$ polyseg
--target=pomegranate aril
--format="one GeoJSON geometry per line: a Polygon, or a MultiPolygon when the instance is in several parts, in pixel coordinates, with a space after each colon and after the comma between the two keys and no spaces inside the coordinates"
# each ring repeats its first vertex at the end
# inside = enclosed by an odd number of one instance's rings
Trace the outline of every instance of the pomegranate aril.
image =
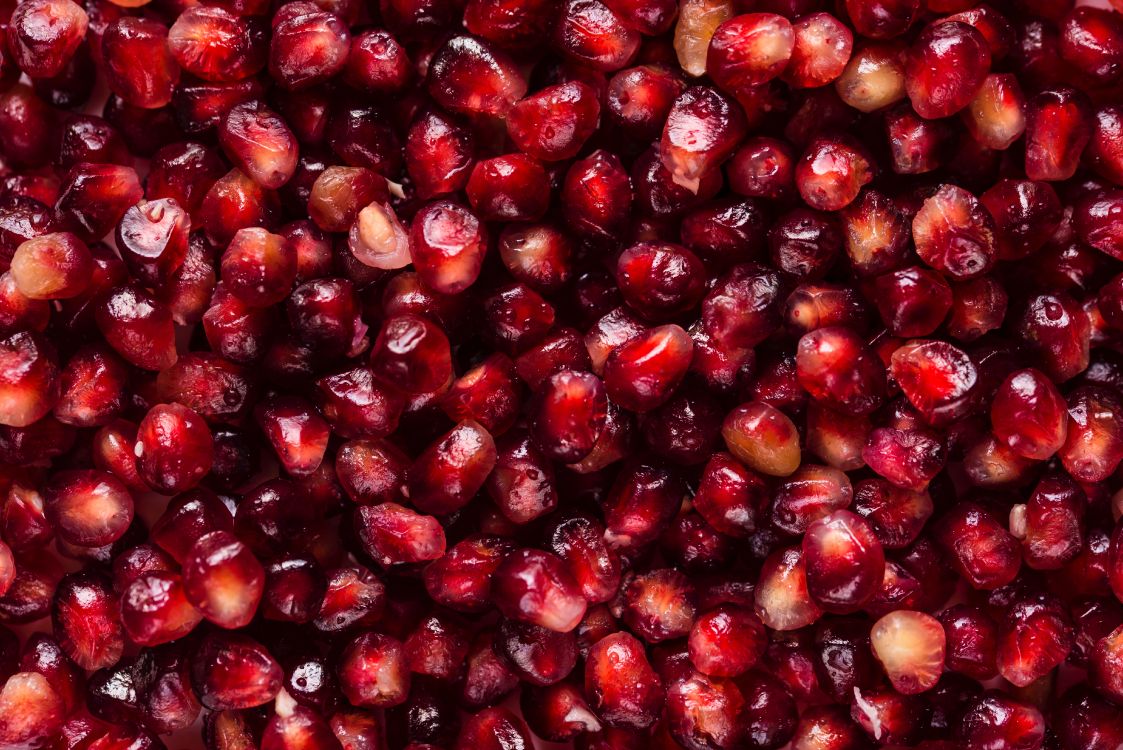
{"type": "Polygon", "coordinates": [[[495,571],[492,592],[496,605],[506,616],[559,632],[569,632],[575,628],[585,612],[586,604],[573,577],[566,570],[561,560],[552,554],[535,550],[523,549],[508,555],[495,571]]]}
{"type": "Polygon", "coordinates": [[[186,598],[181,575],[172,571],[158,572],[153,571],[137,576],[120,594],[121,621],[131,641],[141,645],[152,646],[176,640],[190,633],[204,617],[186,598]]]}
{"type": "Polygon", "coordinates": [[[1018,687],[1024,687],[1049,672],[1064,660],[1072,646],[1072,630],[1068,615],[1061,603],[1044,595],[1019,600],[1010,605],[999,628],[997,655],[998,672],[1007,680],[1018,687]]]}
{"type": "Polygon", "coordinates": [[[1028,102],[1026,119],[1025,168],[1026,176],[1032,180],[1056,181],[1069,179],[1076,171],[1081,153],[1091,138],[1093,114],[1090,101],[1084,93],[1075,89],[1062,87],[1043,90],[1028,102]]]}
{"type": "Polygon", "coordinates": [[[378,563],[386,568],[398,565],[409,565],[438,559],[445,553],[445,533],[434,517],[420,514],[395,503],[384,503],[376,506],[363,506],[356,513],[356,529],[365,551],[378,563]]]}
{"type": "Polygon", "coordinates": [[[918,256],[928,265],[957,279],[971,278],[986,272],[993,265],[996,253],[994,220],[977,199],[967,191],[952,185],[945,185],[924,202],[913,219],[912,230],[918,256]]]}
{"type": "Polygon", "coordinates": [[[1012,750],[1024,748],[1041,748],[1045,733],[1045,722],[1038,708],[996,691],[988,691],[966,706],[956,732],[957,737],[964,743],[971,745],[1000,747],[1012,750]]]}
{"type": "Polygon", "coordinates": [[[884,365],[854,331],[845,327],[824,327],[810,332],[799,340],[796,351],[796,365],[799,384],[816,400],[834,409],[855,415],[867,414],[880,406],[886,398],[886,378],[884,365]]]}
{"type": "Polygon", "coordinates": [[[906,87],[913,106],[920,116],[930,119],[949,116],[967,107],[978,92],[990,67],[991,59],[990,49],[984,37],[973,27],[958,21],[942,21],[927,26],[909,49],[906,70],[906,87]]]}
{"type": "Polygon", "coordinates": [[[135,452],[140,475],[150,487],[165,494],[175,494],[195,487],[210,470],[213,459],[213,440],[210,430],[200,416],[190,409],[179,404],[161,404],[152,408],[139,425],[135,452]]]}
{"type": "Polygon", "coordinates": [[[262,644],[245,635],[218,631],[208,634],[198,645],[192,663],[191,683],[203,706],[213,710],[244,709],[262,705],[273,699],[281,689],[283,674],[281,667],[262,644]]]}
{"type": "Polygon", "coordinates": [[[97,306],[95,312],[98,327],[110,345],[130,363],[148,370],[161,370],[174,364],[178,356],[176,352],[173,321],[167,308],[153,298],[139,285],[131,284],[113,288],[97,306]]]}
{"type": "Polygon", "coordinates": [[[593,709],[608,727],[646,729],[656,721],[665,695],[661,680],[648,661],[641,642],[625,632],[619,632],[605,637],[592,646],[585,664],[585,693],[593,709]]]}
{"type": "Polygon", "coordinates": [[[1012,373],[1002,384],[995,395],[991,407],[991,420],[996,436],[1005,442],[1020,455],[1037,460],[1047,459],[1064,445],[1068,426],[1068,407],[1054,385],[1040,371],[1028,369],[1012,373]]]}
{"type": "Polygon", "coordinates": [[[218,530],[207,534],[197,540],[183,562],[184,589],[188,598],[208,620],[222,627],[231,629],[245,626],[253,618],[264,589],[264,570],[248,548],[227,531],[218,530]]]}
{"type": "Polygon", "coordinates": [[[773,476],[789,476],[799,467],[801,453],[798,435],[795,425],[785,414],[767,403],[756,401],[739,406],[727,415],[722,428],[723,437],[730,452],[751,469],[773,476]]]}
{"type": "Polygon", "coordinates": [[[273,33],[269,47],[268,68],[270,73],[284,88],[289,90],[306,89],[329,80],[343,71],[347,61],[351,38],[346,23],[337,15],[314,6],[301,7],[294,3],[286,7],[294,10],[287,15],[279,14],[273,18],[273,33]]]}
{"type": "Polygon", "coordinates": [[[956,504],[941,518],[937,531],[937,539],[948,553],[952,563],[966,580],[977,589],[991,590],[1010,583],[1016,575],[1021,564],[1021,555],[1017,540],[1008,531],[992,511],[974,502],[963,501],[956,504]]]}
{"type": "Polygon", "coordinates": [[[12,13],[7,25],[7,39],[13,62],[30,78],[43,79],[55,77],[63,71],[86,35],[89,17],[83,8],[70,0],[33,0],[18,5],[12,13]]]}
{"type": "Polygon", "coordinates": [[[1067,471],[1078,481],[1091,482],[1100,481],[1110,475],[1123,457],[1123,438],[1120,434],[1123,425],[1120,421],[1123,405],[1114,391],[1094,385],[1079,387],[1068,396],[1068,435],[1059,453],[1061,461],[1067,471]]]}
{"type": "Polygon", "coordinates": [[[0,424],[18,428],[31,426],[50,412],[60,397],[59,368],[55,351],[40,334],[20,332],[0,340],[0,373],[0,424]]]}
{"type": "Polygon", "coordinates": [[[312,405],[299,397],[283,396],[261,402],[255,410],[255,418],[285,470],[293,476],[307,476],[318,468],[326,452],[330,429],[328,424],[312,405]]]}
{"type": "Polygon", "coordinates": [[[87,547],[98,547],[112,543],[124,535],[133,518],[133,500],[127,488],[110,474],[95,470],[72,470],[57,473],[44,488],[45,506],[46,513],[60,538],[72,544],[87,547]]]}
{"type": "Polygon", "coordinates": [[[410,673],[406,664],[402,643],[389,636],[368,631],[358,636],[346,646],[340,658],[338,669],[340,685],[347,698],[353,705],[377,708],[399,705],[406,700],[410,684],[410,673]]]}
{"type": "Polygon", "coordinates": [[[156,20],[123,15],[104,31],[101,43],[102,55],[105,61],[105,73],[110,89],[128,104],[145,109],[155,109],[169,104],[180,76],[180,69],[168,47],[168,28],[156,20]]]}
{"type": "Polygon", "coordinates": [[[716,171],[720,164],[731,156],[738,143],[745,135],[746,125],[742,110],[732,101],[716,90],[701,85],[687,89],[679,96],[668,115],[659,148],[659,155],[663,166],[676,184],[695,194],[700,193],[702,176],[707,172],[716,171]]]}
{"type": "Polygon", "coordinates": [[[881,545],[869,524],[860,516],[845,510],[837,510],[813,522],[808,528],[803,541],[803,560],[806,571],[806,583],[809,596],[820,608],[833,613],[846,613],[856,611],[876,592],[883,579],[885,559],[881,545]]]}
{"type": "Polygon", "coordinates": [[[429,64],[427,88],[430,94],[438,104],[455,113],[478,117],[496,117],[504,115],[514,103],[526,94],[527,82],[508,55],[475,37],[463,35],[453,37],[437,50],[429,64]]]}
{"type": "Polygon", "coordinates": [[[36,672],[18,672],[7,679],[0,691],[0,741],[11,747],[32,750],[47,746],[61,728],[64,718],[64,707],[60,698],[51,687],[46,678],[36,672]]]}
{"type": "Polygon", "coordinates": [[[815,209],[825,211],[835,211],[845,208],[857,197],[862,187],[873,179],[874,169],[870,159],[864,151],[849,139],[836,137],[821,137],[815,139],[806,149],[795,168],[795,184],[805,203],[815,209]]]}
{"type": "Polygon", "coordinates": [[[379,621],[383,616],[386,605],[385,586],[372,572],[360,566],[337,568],[328,572],[326,590],[314,613],[313,625],[321,632],[340,632],[354,626],[363,626],[379,621]]]}
{"type": "Polygon", "coordinates": [[[294,135],[284,120],[276,113],[259,103],[242,103],[232,108],[224,117],[219,125],[218,132],[219,141],[228,158],[244,173],[265,189],[278,189],[291,179],[297,167],[298,147],[294,135]]]}

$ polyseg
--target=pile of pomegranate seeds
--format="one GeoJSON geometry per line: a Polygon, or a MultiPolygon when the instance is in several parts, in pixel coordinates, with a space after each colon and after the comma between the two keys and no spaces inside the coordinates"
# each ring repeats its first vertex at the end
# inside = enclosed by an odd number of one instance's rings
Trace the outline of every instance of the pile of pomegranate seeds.
{"type": "Polygon", "coordinates": [[[0,750],[546,750],[869,750],[1119,750],[1123,745],[1123,329],[1123,0],[451,0],[0,0],[0,750]]]}

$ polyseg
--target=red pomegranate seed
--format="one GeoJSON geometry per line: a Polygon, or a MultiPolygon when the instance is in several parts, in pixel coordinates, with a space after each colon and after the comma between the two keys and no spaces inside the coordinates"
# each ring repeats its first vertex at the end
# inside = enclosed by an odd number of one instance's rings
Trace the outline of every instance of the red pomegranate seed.
{"type": "Polygon", "coordinates": [[[347,645],[340,659],[339,670],[340,685],[348,700],[354,705],[378,708],[394,706],[405,702],[410,685],[410,673],[407,667],[402,643],[389,636],[369,631],[358,636],[347,645]]]}
{"type": "Polygon", "coordinates": [[[991,59],[990,49],[982,35],[972,27],[959,21],[945,21],[928,25],[909,49],[906,70],[906,86],[911,103],[919,115],[928,119],[949,116],[967,107],[978,92],[990,67],[991,59]]]}
{"type": "Polygon", "coordinates": [[[569,632],[577,626],[586,609],[586,604],[575,581],[555,555],[535,550],[523,549],[508,555],[494,573],[492,594],[497,605],[506,616],[534,624],[558,632],[569,632]]]}
{"type": "Polygon", "coordinates": [[[168,28],[156,20],[127,16],[123,16],[108,26],[102,37],[101,48],[105,63],[105,71],[110,89],[128,104],[145,109],[159,108],[169,103],[180,76],[180,70],[168,46],[168,28]]]}
{"type": "Polygon", "coordinates": [[[204,421],[192,410],[179,404],[163,404],[152,407],[139,425],[135,450],[138,470],[144,481],[155,490],[170,495],[185,491],[197,485],[209,473],[213,459],[213,441],[211,433],[204,421]]]}
{"type": "Polygon", "coordinates": [[[796,428],[789,418],[777,409],[765,403],[757,401],[744,404],[728,414],[722,426],[722,433],[729,451],[751,469],[773,476],[788,476],[798,468],[801,454],[796,428]]]}
{"type": "Polygon", "coordinates": [[[1038,709],[1016,699],[994,691],[989,691],[967,704],[955,735],[965,743],[983,746],[990,745],[1009,748],[1034,748],[1041,747],[1045,732],[1045,722],[1038,709]]]}
{"type": "Polygon", "coordinates": [[[202,536],[195,542],[183,563],[183,578],[185,595],[207,619],[221,627],[233,629],[246,626],[253,618],[264,589],[265,571],[251,551],[228,531],[218,530],[202,536]]]}
{"type": "Polygon", "coordinates": [[[990,590],[1007,584],[1016,576],[1021,563],[1020,549],[1017,541],[989,509],[970,501],[964,501],[957,504],[941,519],[937,531],[937,539],[951,557],[951,562],[974,588],[990,590]]]}
{"type": "Polygon", "coordinates": [[[216,631],[207,635],[199,645],[192,666],[192,684],[203,706],[213,710],[242,709],[263,705],[273,699],[281,689],[282,669],[262,644],[243,634],[216,631]]]}
{"type": "Polygon", "coordinates": [[[1027,110],[1025,172],[1028,179],[1053,181],[1069,179],[1075,172],[1080,154],[1091,138],[1093,112],[1089,101],[1082,91],[1063,87],[1046,89],[1030,100],[1027,110]]]}
{"type": "Polygon", "coordinates": [[[667,117],[659,147],[660,160],[674,182],[694,194],[699,193],[702,175],[716,168],[722,162],[729,158],[745,133],[746,125],[742,111],[737,105],[717,91],[707,87],[698,86],[687,89],[676,101],[667,117]]]}
{"type": "Polygon", "coordinates": [[[388,568],[394,565],[410,564],[438,559],[445,553],[445,535],[437,520],[431,516],[422,515],[395,503],[384,503],[380,505],[360,507],[356,515],[357,531],[366,551],[376,562],[388,568]]]}
{"type": "Polygon", "coordinates": [[[121,593],[121,621],[130,639],[137,644],[152,646],[178,639],[190,633],[204,616],[188,601],[185,594],[182,579],[178,574],[170,571],[162,572],[153,571],[138,576],[121,593]]]}

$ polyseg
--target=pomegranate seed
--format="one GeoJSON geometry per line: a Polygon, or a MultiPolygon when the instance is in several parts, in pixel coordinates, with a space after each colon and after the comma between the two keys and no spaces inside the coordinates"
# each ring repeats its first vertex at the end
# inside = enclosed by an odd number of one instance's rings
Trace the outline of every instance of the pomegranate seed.
{"type": "Polygon", "coordinates": [[[1064,18],[1060,28],[1059,52],[1062,58],[1081,72],[1101,82],[1115,81],[1123,70],[1118,49],[1123,42],[1123,26],[1115,13],[1103,8],[1082,7],[1074,9],[1064,18]]]}
{"type": "Polygon", "coordinates": [[[268,67],[270,74],[285,88],[290,90],[305,89],[327,81],[342,72],[347,62],[351,39],[347,24],[336,14],[310,6],[304,8],[290,3],[293,12],[282,18],[280,13],[273,20],[273,33],[269,48],[268,67]]]}
{"type": "Polygon", "coordinates": [[[586,603],[575,581],[555,555],[535,550],[523,549],[508,555],[495,571],[492,592],[496,604],[505,616],[538,625],[547,629],[564,633],[574,629],[585,613],[586,603]]]}
{"type": "Polygon", "coordinates": [[[180,70],[168,46],[168,28],[156,20],[127,16],[123,16],[108,26],[102,37],[101,48],[110,89],[128,104],[145,109],[155,109],[169,104],[180,76],[180,70]]]}
{"type": "Polygon", "coordinates": [[[1007,748],[1036,748],[1041,747],[1045,732],[1045,722],[1040,712],[1032,706],[998,692],[989,691],[967,704],[956,733],[962,742],[974,745],[1007,748]]]}
{"type": "Polygon", "coordinates": [[[1064,467],[1076,480],[1087,482],[1101,481],[1112,473],[1123,458],[1123,440],[1121,436],[1123,425],[1118,419],[1123,412],[1123,405],[1113,391],[1097,386],[1084,386],[1072,392],[1068,398],[1068,433],[1064,444],[1059,451],[1059,456],[1064,467]]]}
{"type": "Polygon", "coordinates": [[[557,506],[557,495],[554,482],[554,472],[550,463],[525,432],[509,434],[497,444],[497,461],[487,480],[488,493],[501,511],[508,519],[517,524],[527,523],[552,511],[557,506]]]}
{"type": "Polygon", "coordinates": [[[870,44],[856,49],[834,85],[840,98],[849,106],[863,112],[874,112],[906,97],[906,54],[904,49],[894,44],[870,44]]]}
{"type": "Polygon", "coordinates": [[[415,217],[411,227],[409,240],[411,257],[423,281],[438,293],[451,294],[462,291],[474,283],[479,274],[486,248],[486,234],[477,217],[465,207],[448,201],[437,201],[422,208],[415,217]]]}
{"type": "Polygon", "coordinates": [[[327,423],[311,405],[298,397],[278,397],[262,403],[255,410],[255,418],[286,471],[295,476],[306,476],[313,473],[320,465],[326,452],[330,429],[327,423]]]}
{"type": "Polygon", "coordinates": [[[88,16],[81,6],[67,0],[36,0],[29,3],[20,4],[12,13],[7,25],[7,36],[13,62],[31,78],[46,79],[55,77],[62,73],[86,35],[88,26],[88,16]]]}
{"type": "Polygon", "coordinates": [[[1064,445],[1068,426],[1068,407],[1054,385],[1040,371],[1029,369],[1013,373],[1005,379],[992,400],[991,418],[996,437],[1005,442],[1020,455],[1037,460],[1047,459],[1064,445]]]}
{"type": "Polygon", "coordinates": [[[854,494],[847,476],[835,468],[805,464],[790,477],[784,480],[777,486],[770,510],[772,525],[790,534],[805,534],[813,523],[850,504],[854,494]]]}
{"type": "Polygon", "coordinates": [[[0,340],[0,359],[3,363],[0,379],[0,393],[4,394],[0,402],[0,424],[16,427],[28,427],[49,413],[59,399],[60,387],[58,366],[55,353],[39,334],[20,332],[0,340]]]}
{"type": "MultiPolygon", "coordinates": [[[[695,195],[699,192],[703,174],[716,168],[722,162],[729,158],[745,133],[746,125],[742,111],[737,105],[717,91],[707,87],[697,86],[688,89],[676,100],[668,115],[659,148],[660,160],[674,182],[695,195]]],[[[728,62],[726,67],[736,67],[736,63],[728,62]]]]}
{"type": "Polygon", "coordinates": [[[477,537],[467,539],[449,547],[447,554],[435,561],[426,568],[424,575],[426,590],[434,600],[457,611],[477,612],[488,607],[492,575],[512,548],[510,541],[495,537],[477,537]]]}
{"type": "Polygon", "coordinates": [[[408,470],[407,493],[411,501],[424,511],[442,515],[454,512],[467,504],[479,490],[496,464],[497,454],[493,438],[481,425],[471,421],[464,421],[433,443],[414,462],[408,470]]]}
{"type": "Polygon", "coordinates": [[[435,518],[417,513],[394,503],[385,503],[375,506],[362,506],[356,515],[359,536],[365,549],[374,560],[385,567],[429,561],[441,557],[445,549],[445,533],[435,518]]]}
{"type": "Polygon", "coordinates": [[[365,626],[381,619],[386,606],[384,585],[373,573],[359,566],[335,568],[328,572],[326,592],[314,613],[313,625],[319,630],[325,632],[336,632],[344,630],[353,625],[365,626]]]}
{"type": "Polygon", "coordinates": [[[885,560],[881,545],[869,524],[860,516],[845,510],[836,510],[810,524],[804,537],[802,548],[808,594],[818,607],[832,613],[846,613],[856,611],[875,593],[883,580],[885,560]]]}
{"type": "Polygon", "coordinates": [[[145,482],[155,490],[170,495],[190,489],[198,484],[210,470],[213,459],[213,442],[211,432],[199,415],[181,404],[162,404],[151,408],[139,425],[135,450],[138,471],[145,482]]]}
{"type": "Polygon", "coordinates": [[[38,748],[47,746],[60,729],[64,718],[64,708],[61,700],[44,676],[34,672],[19,672],[9,677],[0,691],[0,740],[14,748],[38,748]]]}
{"type": "Polygon", "coordinates": [[[150,370],[162,370],[174,364],[178,356],[176,352],[173,321],[167,308],[152,297],[137,284],[116,287],[109,291],[97,306],[95,312],[96,321],[106,340],[121,356],[134,365],[150,370]]]}
{"type": "Polygon", "coordinates": [[[870,468],[896,486],[915,491],[922,491],[942,468],[946,460],[946,450],[943,444],[927,429],[910,429],[876,428],[870,434],[861,456],[870,468]]]}
{"type": "Polygon", "coordinates": [[[940,521],[937,538],[950,555],[952,563],[966,580],[975,588],[989,590],[1005,585],[1014,579],[1022,562],[1018,542],[989,510],[973,502],[963,501],[955,505],[940,521]]]}
{"type": "Polygon", "coordinates": [[[538,161],[522,154],[511,154],[475,162],[466,187],[466,192],[473,209],[482,219],[494,221],[534,221],[540,219],[548,207],[549,197],[548,177],[544,168],[538,161]]]}
{"type": "Polygon", "coordinates": [[[664,699],[664,690],[660,679],[648,661],[641,643],[633,636],[624,632],[618,632],[605,637],[592,646],[585,664],[585,692],[593,709],[608,727],[646,729],[655,722],[664,699]]]}
{"type": "Polygon", "coordinates": [[[823,613],[812,600],[808,592],[805,564],[801,548],[797,546],[775,551],[765,560],[759,581],[754,593],[756,612],[765,625],[774,630],[795,630],[815,622],[823,613]]]}
{"type": "Polygon", "coordinates": [[[352,705],[378,708],[399,705],[406,700],[410,684],[410,673],[407,667],[402,643],[391,637],[377,633],[370,632],[359,635],[348,644],[340,658],[338,670],[341,688],[352,705]]]}
{"type": "Polygon", "coordinates": [[[759,618],[750,611],[738,608],[723,606],[702,615],[696,620],[689,635],[689,648],[690,660],[694,667],[705,674],[720,677],[734,677],[744,673],[753,667],[764,653],[766,645],[764,628],[759,618]]]}
{"type": "Polygon", "coordinates": [[[595,130],[600,113],[600,105],[592,88],[576,80],[545,88],[517,102],[509,111],[506,118],[508,133],[521,152],[541,161],[557,161],[573,158],[595,130]]]}
{"type": "Polygon", "coordinates": [[[296,170],[298,150],[294,134],[279,115],[257,102],[237,104],[224,116],[218,128],[219,141],[224,151],[236,167],[262,187],[268,189],[277,189],[290,180],[296,170]]]}
{"type": "Polygon", "coordinates": [[[283,674],[280,666],[262,645],[248,636],[226,632],[212,632],[206,636],[197,648],[196,657],[192,663],[192,685],[203,706],[213,710],[229,710],[249,708],[262,705],[273,699],[281,689],[283,674]]]}
{"type": "Polygon", "coordinates": [[[645,412],[659,406],[667,400],[686,374],[693,349],[693,342],[684,330],[674,324],[649,329],[613,351],[605,362],[604,373],[604,386],[608,396],[615,403],[634,411],[645,412]]]}
{"type": "Polygon", "coordinates": [[[794,41],[790,60],[782,75],[783,79],[791,85],[800,88],[812,88],[829,84],[841,75],[850,58],[853,44],[853,33],[840,21],[828,13],[819,12],[801,16],[792,26],[794,41]]]}
{"type": "Polygon", "coordinates": [[[223,7],[191,7],[180,14],[168,32],[168,48],[180,67],[193,75],[208,81],[236,81],[257,73],[265,66],[267,49],[262,26],[251,19],[241,18],[223,7]]]}
{"type": "Polygon", "coordinates": [[[757,401],[744,404],[728,414],[722,426],[722,435],[730,452],[739,460],[755,471],[773,476],[788,476],[798,468],[801,454],[798,435],[795,426],[789,418],[777,409],[765,403],[757,401]]]}
{"type": "Polygon", "coordinates": [[[470,36],[455,36],[448,40],[433,56],[429,64],[428,91],[438,104],[452,112],[470,116],[491,117],[504,115],[528,91],[526,81],[506,54],[483,41],[470,36]]]}
{"type": "Polygon", "coordinates": [[[195,542],[183,563],[183,578],[185,595],[207,619],[223,628],[242,628],[252,620],[264,588],[265,571],[250,550],[228,531],[218,530],[202,536],[195,542]]]}
{"type": "Polygon", "coordinates": [[[1116,258],[1123,256],[1123,245],[1118,242],[1115,236],[1118,226],[1118,214],[1123,203],[1123,192],[1113,191],[1102,194],[1095,198],[1087,197],[1080,202],[1075,209],[1074,216],[1076,232],[1083,242],[1116,258]]]}
{"type": "Polygon", "coordinates": [[[990,215],[969,192],[952,185],[945,185],[923,203],[913,220],[912,230],[918,256],[927,264],[958,279],[971,278],[986,272],[993,264],[995,256],[995,225],[990,215]]]}
{"type": "Polygon", "coordinates": [[[1093,112],[1089,101],[1082,92],[1068,88],[1052,88],[1041,91],[1029,101],[1026,118],[1025,173],[1030,180],[1058,181],[1072,177],[1077,167],[1080,154],[1091,138],[1093,112]]]}
{"type": "Polygon", "coordinates": [[[133,499],[125,486],[110,474],[95,470],[73,470],[57,473],[44,488],[45,512],[59,537],[70,543],[84,547],[98,547],[110,544],[123,536],[133,519],[133,499]]]}
{"type": "Polygon", "coordinates": [[[170,571],[153,571],[139,575],[121,592],[120,609],[121,621],[130,639],[137,644],[151,646],[176,640],[188,634],[204,617],[188,600],[185,594],[182,579],[178,574],[170,571]]]}
{"type": "Polygon", "coordinates": [[[999,629],[997,664],[999,672],[1005,679],[1022,688],[1046,674],[1063,661],[1072,646],[1072,630],[1068,616],[1059,602],[1045,597],[1018,600],[1010,606],[999,629]]]}
{"type": "Polygon", "coordinates": [[[883,665],[895,689],[904,694],[913,694],[923,692],[935,686],[943,667],[945,651],[945,635],[943,626],[933,617],[921,612],[898,610],[879,619],[870,631],[871,646],[874,654],[883,665]]]}
{"type": "Polygon", "coordinates": [[[949,116],[967,107],[975,97],[983,83],[991,63],[990,49],[984,37],[973,27],[958,21],[944,21],[928,25],[909,49],[906,67],[906,87],[910,101],[918,114],[929,119],[949,116]]]}
{"type": "Polygon", "coordinates": [[[771,13],[752,13],[734,17],[720,24],[712,34],[706,59],[706,71],[719,86],[734,94],[746,88],[763,84],[783,73],[793,55],[797,41],[797,35],[790,22],[782,16],[771,13]]]}
{"type": "Polygon", "coordinates": [[[857,197],[862,187],[873,178],[873,167],[868,156],[858,147],[847,139],[832,137],[820,137],[815,139],[807,148],[794,169],[796,186],[805,203],[815,209],[826,211],[835,211],[845,208],[857,197]]]}
{"type": "Polygon", "coordinates": [[[972,137],[984,147],[999,150],[1005,150],[1021,137],[1026,128],[1026,101],[1017,79],[1013,74],[991,73],[983,81],[978,91],[961,116],[972,137]]]}
{"type": "Polygon", "coordinates": [[[799,384],[815,399],[834,409],[856,415],[867,414],[882,404],[885,398],[885,367],[852,329],[841,327],[825,327],[812,331],[800,339],[796,351],[796,365],[799,384]]]}

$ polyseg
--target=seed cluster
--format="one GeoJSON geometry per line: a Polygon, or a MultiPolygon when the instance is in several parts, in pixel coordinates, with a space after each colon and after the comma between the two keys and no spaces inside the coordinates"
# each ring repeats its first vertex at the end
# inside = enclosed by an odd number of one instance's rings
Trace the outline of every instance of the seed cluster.
{"type": "Polygon", "coordinates": [[[1123,0],[447,0],[0,0],[0,750],[158,750],[202,742],[208,750],[533,750],[554,742],[578,750],[1119,750],[1123,745],[1123,281],[1123,0]]]}

